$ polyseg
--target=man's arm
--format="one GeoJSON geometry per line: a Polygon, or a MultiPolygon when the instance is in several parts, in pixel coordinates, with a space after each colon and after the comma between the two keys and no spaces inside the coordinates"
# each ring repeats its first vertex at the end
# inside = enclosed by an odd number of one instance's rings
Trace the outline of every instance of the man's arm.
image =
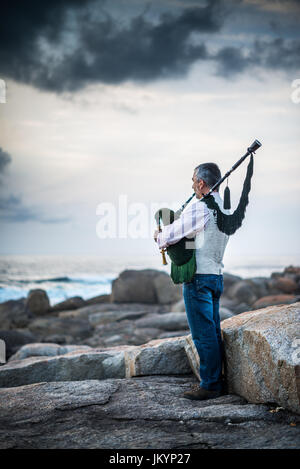
{"type": "Polygon", "coordinates": [[[161,232],[155,232],[154,239],[156,236],[156,241],[158,244],[159,248],[165,248],[176,243],[185,237],[192,237],[202,230],[203,230],[209,218],[209,213],[206,204],[197,200],[184,210],[179,219],[175,220],[172,224],[164,226],[161,232]]]}

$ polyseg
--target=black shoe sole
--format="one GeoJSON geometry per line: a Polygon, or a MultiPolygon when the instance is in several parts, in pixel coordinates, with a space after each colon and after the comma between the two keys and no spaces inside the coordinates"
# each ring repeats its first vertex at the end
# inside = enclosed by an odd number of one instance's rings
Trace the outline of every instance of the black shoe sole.
{"type": "Polygon", "coordinates": [[[220,393],[215,393],[217,394],[204,397],[198,397],[190,395],[182,395],[182,397],[183,397],[190,400],[204,400],[215,399],[222,396],[224,394],[220,393]]]}

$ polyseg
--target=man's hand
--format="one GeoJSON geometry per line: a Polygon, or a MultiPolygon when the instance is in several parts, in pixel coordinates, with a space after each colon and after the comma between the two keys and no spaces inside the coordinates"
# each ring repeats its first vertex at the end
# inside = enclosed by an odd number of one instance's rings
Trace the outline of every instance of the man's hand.
{"type": "Polygon", "coordinates": [[[154,232],[153,238],[154,237],[155,242],[157,242],[157,237],[159,232],[160,231],[156,230],[154,232]]]}

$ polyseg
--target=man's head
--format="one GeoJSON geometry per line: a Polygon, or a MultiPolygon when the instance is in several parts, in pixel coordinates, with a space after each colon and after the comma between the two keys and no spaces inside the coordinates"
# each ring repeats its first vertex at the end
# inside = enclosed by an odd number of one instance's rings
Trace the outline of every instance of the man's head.
{"type": "MultiPolygon", "coordinates": [[[[204,163],[199,165],[195,168],[192,180],[194,185],[192,187],[195,193],[197,198],[201,198],[203,194],[206,194],[210,189],[221,177],[221,173],[219,167],[214,163],[204,163]]],[[[218,191],[218,187],[216,190],[218,191]]]]}

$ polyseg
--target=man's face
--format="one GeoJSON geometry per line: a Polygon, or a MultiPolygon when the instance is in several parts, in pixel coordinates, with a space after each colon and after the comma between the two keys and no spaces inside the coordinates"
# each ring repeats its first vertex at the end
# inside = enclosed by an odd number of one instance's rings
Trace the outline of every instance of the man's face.
{"type": "Polygon", "coordinates": [[[196,172],[194,172],[192,179],[193,183],[192,188],[196,195],[196,198],[200,199],[202,196],[202,191],[204,188],[205,184],[203,180],[201,178],[198,182],[196,178],[196,172]]]}

